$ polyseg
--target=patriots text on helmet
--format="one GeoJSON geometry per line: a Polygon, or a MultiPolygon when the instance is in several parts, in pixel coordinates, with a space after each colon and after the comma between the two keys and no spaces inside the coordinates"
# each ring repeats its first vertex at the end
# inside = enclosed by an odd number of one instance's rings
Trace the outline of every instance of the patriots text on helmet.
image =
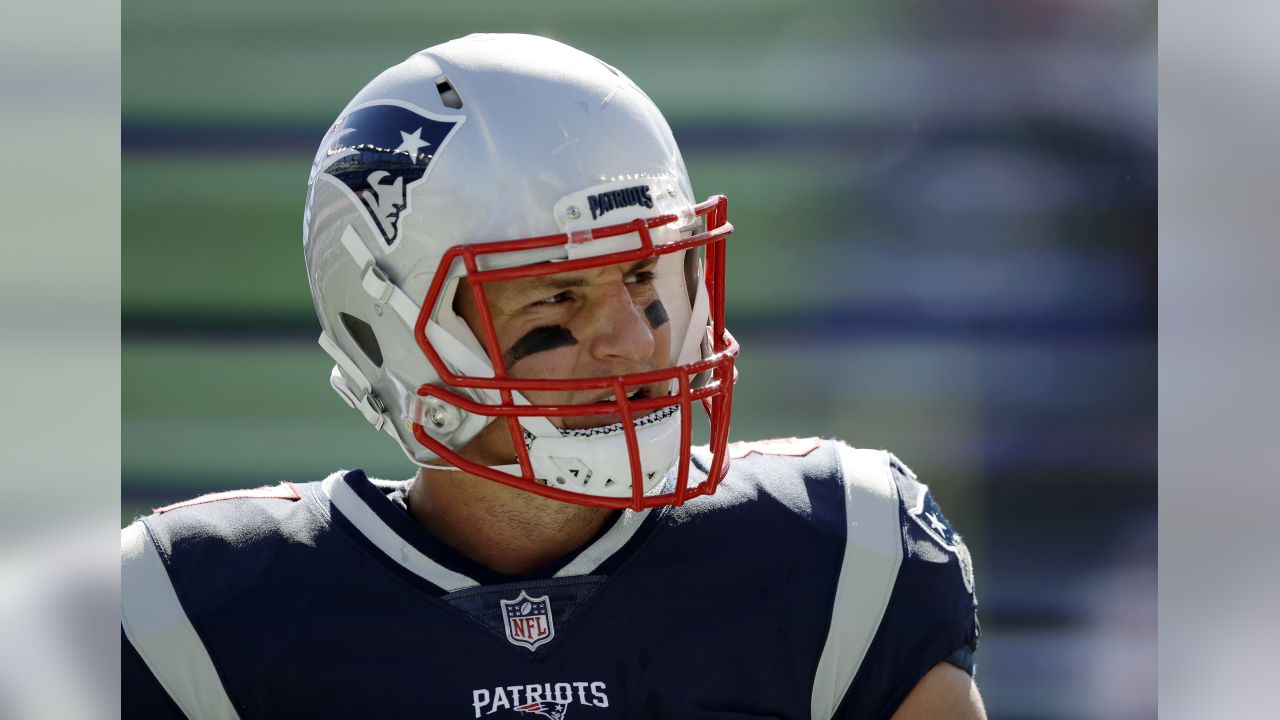
{"type": "Polygon", "coordinates": [[[650,186],[644,185],[624,188],[588,196],[588,203],[593,219],[597,219],[611,210],[634,206],[653,207],[653,201],[650,192],[650,186]]]}

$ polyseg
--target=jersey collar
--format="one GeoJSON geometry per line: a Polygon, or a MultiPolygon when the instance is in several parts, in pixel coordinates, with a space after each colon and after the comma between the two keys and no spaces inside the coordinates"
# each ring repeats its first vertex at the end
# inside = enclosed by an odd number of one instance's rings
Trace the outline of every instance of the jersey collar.
{"type": "Polygon", "coordinates": [[[640,545],[653,526],[654,508],[641,511],[623,510],[613,523],[605,525],[593,540],[583,547],[531,572],[517,575],[501,573],[486,567],[457,552],[414,521],[403,501],[410,481],[391,482],[369,479],[361,469],[335,473],[322,482],[321,487],[331,506],[371,548],[400,567],[446,592],[453,592],[477,586],[607,573],[640,545]]]}

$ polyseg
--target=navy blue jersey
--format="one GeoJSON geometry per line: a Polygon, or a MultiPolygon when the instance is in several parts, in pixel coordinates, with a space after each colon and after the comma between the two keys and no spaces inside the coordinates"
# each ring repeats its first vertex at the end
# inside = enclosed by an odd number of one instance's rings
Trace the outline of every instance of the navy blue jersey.
{"type": "MultiPolygon", "coordinates": [[[[978,634],[971,566],[964,546],[923,485],[891,454],[814,440],[732,445],[735,460],[716,493],[679,506],[623,512],[586,547],[525,576],[498,574],[457,553],[416,524],[405,508],[406,482],[371,481],[360,470],[335,474],[321,482],[207,496],[146,516],[122,532],[122,705],[125,718],[570,718],[888,718],[927,670],[946,660],[971,672],[978,634]]],[[[696,452],[690,483],[705,478],[707,459],[696,452]]]]}

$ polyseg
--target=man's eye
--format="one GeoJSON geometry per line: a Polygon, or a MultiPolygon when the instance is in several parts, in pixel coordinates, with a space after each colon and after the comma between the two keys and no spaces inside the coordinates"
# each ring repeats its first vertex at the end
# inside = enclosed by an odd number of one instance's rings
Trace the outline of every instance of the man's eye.
{"type": "Polygon", "coordinates": [[[629,284],[648,284],[653,282],[656,277],[656,273],[652,271],[640,271],[632,274],[627,280],[629,284]]]}
{"type": "Polygon", "coordinates": [[[549,297],[531,303],[536,306],[545,306],[554,305],[566,302],[570,299],[568,292],[561,292],[549,297]]]}

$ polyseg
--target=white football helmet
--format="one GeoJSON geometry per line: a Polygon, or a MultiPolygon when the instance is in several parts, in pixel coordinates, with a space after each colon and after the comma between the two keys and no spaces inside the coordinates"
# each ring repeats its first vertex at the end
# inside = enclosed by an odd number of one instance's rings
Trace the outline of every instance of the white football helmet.
{"type": "Polygon", "coordinates": [[[330,377],[333,388],[378,430],[388,433],[419,466],[456,468],[560,500],[605,507],[642,507],[676,503],[713,491],[727,468],[726,449],[737,343],[724,327],[724,241],[732,231],[723,195],[695,204],[685,166],[669,127],[654,103],[621,72],[591,56],[546,38],[522,35],[473,35],[421,51],[379,75],[355,96],[326,134],[312,164],[304,220],[304,248],[311,291],[322,329],[320,344],[337,362],[330,377]],[[482,289],[485,283],[600,267],[657,257],[655,285],[665,311],[650,324],[670,324],[670,364],[643,372],[603,377],[511,378],[482,289]],[[516,455],[508,465],[484,466],[458,452],[494,421],[506,424],[516,455]],[[708,412],[712,463],[708,481],[688,485],[694,402],[708,412]],[[580,405],[537,405],[528,399],[532,391],[593,391],[594,402],[580,405]],[[475,331],[455,310],[455,293],[471,289],[482,323],[475,331]],[[612,416],[619,422],[573,430],[561,429],[552,418],[612,416]],[[679,463],[674,490],[656,492],[665,474],[679,463]]]}

